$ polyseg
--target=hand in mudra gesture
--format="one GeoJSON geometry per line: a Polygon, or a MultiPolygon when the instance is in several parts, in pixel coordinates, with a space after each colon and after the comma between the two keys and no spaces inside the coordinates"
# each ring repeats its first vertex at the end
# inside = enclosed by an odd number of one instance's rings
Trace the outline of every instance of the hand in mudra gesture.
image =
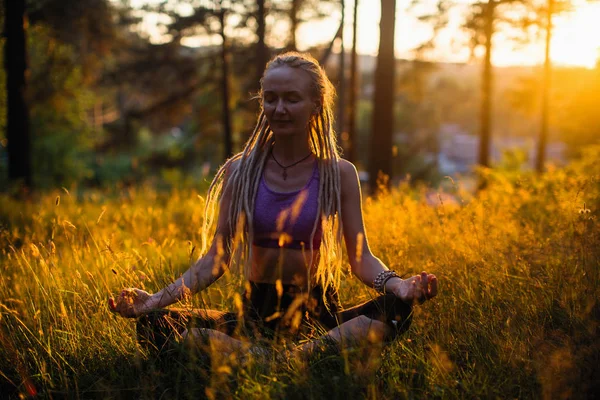
{"type": "Polygon", "coordinates": [[[110,310],[121,315],[122,316],[128,318],[135,318],[146,313],[151,308],[150,305],[151,294],[143,290],[135,288],[129,288],[123,290],[116,299],[112,298],[109,298],[108,302],[110,310]]]}
{"type": "Polygon", "coordinates": [[[433,274],[429,274],[425,271],[420,274],[403,280],[394,280],[391,290],[394,295],[406,303],[410,304],[417,303],[421,304],[437,295],[437,277],[433,274]]]}

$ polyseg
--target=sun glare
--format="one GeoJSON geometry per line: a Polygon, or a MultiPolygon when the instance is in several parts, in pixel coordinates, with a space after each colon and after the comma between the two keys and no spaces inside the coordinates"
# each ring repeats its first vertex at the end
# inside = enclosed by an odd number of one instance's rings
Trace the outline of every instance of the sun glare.
{"type": "MultiPolygon", "coordinates": [[[[574,0],[574,10],[566,14],[555,16],[551,53],[551,59],[557,65],[582,66],[590,68],[594,67],[600,55],[600,12],[600,2],[588,2],[584,0],[574,0]]],[[[411,49],[431,35],[429,29],[412,14],[405,4],[398,4],[396,15],[396,56],[403,58],[412,58],[411,49]]],[[[542,64],[544,59],[544,37],[538,42],[516,49],[501,31],[495,36],[493,62],[497,66],[542,64]]],[[[378,2],[361,2],[359,6],[359,22],[358,51],[363,54],[376,55],[378,47],[380,10],[378,2]]],[[[469,55],[467,50],[452,44],[467,40],[465,33],[460,31],[461,13],[452,13],[449,27],[443,31],[438,41],[441,48],[435,51],[435,58],[440,61],[467,62],[469,55]]],[[[308,24],[301,29],[299,42],[305,46],[328,40],[335,34],[338,25],[328,20],[323,20],[314,25],[308,24]]],[[[345,31],[345,44],[348,49],[351,45],[351,18],[352,2],[348,2],[346,13],[348,19],[345,31]]]]}
{"type": "MultiPolygon", "coordinates": [[[[554,27],[551,51],[551,59],[555,65],[594,67],[600,56],[600,2],[589,2],[585,0],[574,0],[574,11],[554,17],[554,27]]],[[[396,35],[395,44],[397,57],[410,59],[414,56],[413,49],[420,43],[428,39],[432,31],[426,24],[419,22],[414,12],[403,2],[399,2],[396,11],[396,35]]],[[[493,65],[500,66],[542,64],[544,59],[544,37],[540,38],[538,42],[516,48],[503,32],[498,32],[494,39],[493,65]]],[[[465,31],[461,31],[462,13],[451,13],[449,26],[441,32],[438,42],[438,49],[431,55],[434,60],[448,62],[469,62],[469,51],[464,45],[467,40],[465,31]]],[[[378,50],[380,10],[379,2],[373,1],[359,3],[358,40],[358,52],[362,54],[376,55],[378,50]]],[[[303,50],[315,45],[326,43],[332,40],[339,25],[340,11],[333,6],[329,17],[321,20],[301,25],[298,34],[298,47],[303,50]]],[[[146,15],[143,27],[154,42],[161,42],[166,40],[156,27],[158,17],[154,15],[146,15]]],[[[345,44],[347,50],[351,48],[353,2],[349,1],[346,5],[345,44]]],[[[185,39],[185,44],[191,46],[204,46],[219,43],[220,39],[210,36],[197,36],[185,39]]],[[[280,38],[287,37],[284,26],[283,31],[279,30],[275,36],[280,38]]],[[[159,0],[135,0],[140,4],[159,0]]],[[[464,7],[468,7],[468,1],[461,1],[464,7]]],[[[269,44],[273,46],[282,45],[278,42],[269,44]]],[[[480,57],[482,52],[475,52],[480,57]]]]}
{"type": "Polygon", "coordinates": [[[562,65],[575,65],[584,66],[590,68],[594,66],[600,56],[600,18],[600,4],[588,3],[578,4],[575,12],[566,15],[557,17],[555,24],[555,34],[552,43],[552,48],[551,59],[556,63],[562,65]]]}

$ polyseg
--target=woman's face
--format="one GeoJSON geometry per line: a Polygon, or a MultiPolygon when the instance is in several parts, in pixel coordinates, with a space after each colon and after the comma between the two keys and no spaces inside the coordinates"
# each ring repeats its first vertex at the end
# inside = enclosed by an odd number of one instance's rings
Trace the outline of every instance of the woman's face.
{"type": "Polygon", "coordinates": [[[264,112],[272,131],[276,135],[306,135],[308,131],[308,125],[317,108],[318,104],[313,97],[311,91],[312,84],[310,76],[303,70],[286,66],[280,66],[268,71],[263,79],[263,93],[262,97],[264,112]]]}

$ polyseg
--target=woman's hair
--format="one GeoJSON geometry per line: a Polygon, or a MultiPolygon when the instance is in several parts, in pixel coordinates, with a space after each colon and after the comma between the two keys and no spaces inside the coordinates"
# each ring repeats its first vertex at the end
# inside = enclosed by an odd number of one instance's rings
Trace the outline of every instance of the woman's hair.
{"type": "MultiPolygon", "coordinates": [[[[253,234],[253,214],[256,196],[263,170],[275,139],[264,112],[262,100],[262,84],[265,76],[269,71],[284,66],[303,70],[310,76],[312,84],[312,95],[318,106],[308,125],[309,131],[309,145],[318,162],[319,173],[318,218],[312,230],[310,244],[317,229],[317,224],[322,222],[323,236],[320,252],[321,257],[315,275],[317,284],[322,285],[325,293],[328,287],[338,288],[341,274],[341,189],[338,161],[340,157],[333,125],[333,106],[335,90],[324,70],[312,56],[295,52],[287,52],[272,59],[267,65],[261,81],[261,89],[257,97],[260,101],[261,109],[254,131],[241,152],[233,156],[219,169],[208,190],[202,236],[203,242],[203,255],[207,249],[211,228],[214,222],[218,200],[225,189],[224,184],[232,190],[228,220],[233,237],[231,263],[239,263],[244,258],[244,271],[247,277],[250,269],[253,234]],[[234,162],[238,162],[236,168],[230,168],[234,162]]],[[[308,260],[312,260],[312,250],[308,260]]]]}

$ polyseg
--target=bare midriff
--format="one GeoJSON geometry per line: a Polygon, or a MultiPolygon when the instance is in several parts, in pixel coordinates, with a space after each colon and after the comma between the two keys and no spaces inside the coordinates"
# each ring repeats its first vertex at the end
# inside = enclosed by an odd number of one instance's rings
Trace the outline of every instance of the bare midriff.
{"type": "Polygon", "coordinates": [[[253,246],[253,258],[252,267],[250,273],[250,281],[261,283],[275,283],[278,279],[283,284],[291,284],[304,288],[308,287],[309,271],[312,276],[318,264],[320,254],[318,250],[312,253],[310,249],[304,250],[277,248],[266,248],[257,246],[253,246]]]}

